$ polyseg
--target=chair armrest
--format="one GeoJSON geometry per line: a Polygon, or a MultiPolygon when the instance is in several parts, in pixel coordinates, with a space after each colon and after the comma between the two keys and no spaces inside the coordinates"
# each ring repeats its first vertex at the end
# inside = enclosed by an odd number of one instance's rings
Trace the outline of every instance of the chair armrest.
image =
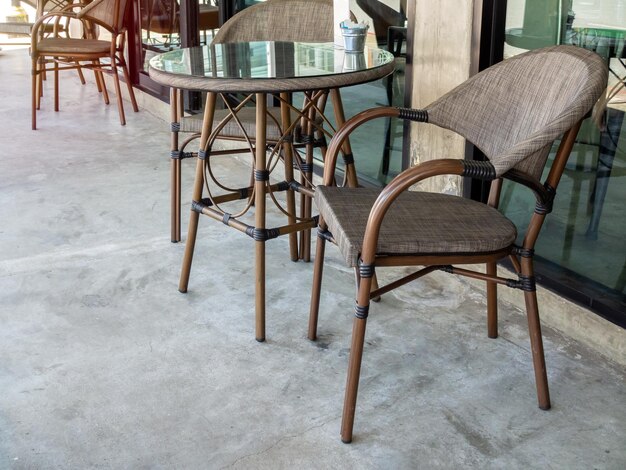
{"type": "Polygon", "coordinates": [[[366,110],[359,113],[348,120],[337,131],[329,143],[324,163],[324,169],[323,184],[327,186],[333,185],[338,153],[342,147],[344,141],[348,138],[351,133],[363,124],[371,120],[383,117],[398,117],[399,113],[399,109],[392,107],[380,107],[366,110]]]}
{"type": "Polygon", "coordinates": [[[76,13],[69,11],[55,11],[47,14],[43,16],[36,20],[32,27],[31,32],[31,48],[34,49],[39,38],[39,31],[43,25],[48,23],[50,19],[56,18],[57,25],[62,18],[77,19],[76,13]]]}

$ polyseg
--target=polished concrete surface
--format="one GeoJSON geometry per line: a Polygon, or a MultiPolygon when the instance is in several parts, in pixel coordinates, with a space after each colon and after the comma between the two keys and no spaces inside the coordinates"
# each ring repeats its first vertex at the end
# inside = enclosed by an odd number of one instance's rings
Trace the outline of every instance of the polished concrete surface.
{"type": "MultiPolygon", "coordinates": [[[[49,82],[36,133],[30,130],[30,70],[25,49],[0,51],[0,121],[0,397],[0,468],[329,468],[489,468],[622,469],[626,467],[626,370],[547,327],[543,329],[553,407],[549,412],[537,409],[527,330],[522,312],[506,303],[501,305],[500,338],[491,341],[486,335],[484,294],[467,282],[439,273],[391,293],[371,309],[353,444],[343,445],[338,437],[353,307],[353,278],[336,251],[329,247],[318,342],[305,339],[312,264],[289,262],[285,237],[268,242],[267,343],[254,341],[253,247],[250,239],[211,220],[202,220],[188,294],[176,291],[184,244],[169,243],[168,124],[145,111],[134,115],[128,106],[127,126],[120,127],[115,106],[104,107],[93,86],[80,86],[72,72],[65,73],[61,86],[61,113],[53,113],[49,82]]],[[[229,178],[248,177],[241,160],[227,159],[224,171],[229,178]]],[[[186,161],[187,192],[193,164],[186,161]]],[[[281,219],[273,209],[270,219],[281,219]]]]}

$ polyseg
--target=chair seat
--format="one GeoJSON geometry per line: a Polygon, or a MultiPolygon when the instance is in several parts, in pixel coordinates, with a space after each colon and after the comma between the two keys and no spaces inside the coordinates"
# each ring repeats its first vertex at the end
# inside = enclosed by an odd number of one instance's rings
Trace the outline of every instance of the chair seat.
{"type": "MultiPolygon", "coordinates": [[[[517,234],[515,225],[495,209],[482,203],[455,196],[442,194],[406,191],[392,205],[383,222],[377,247],[377,254],[386,255],[468,254],[488,253],[507,248],[515,241],[517,234]]],[[[366,188],[343,188],[318,186],[315,195],[316,204],[347,263],[351,266],[356,266],[361,252],[368,214],[381,190],[366,188]]]]}
{"type": "MultiPolygon", "coordinates": [[[[268,141],[275,142],[283,135],[277,123],[281,123],[281,112],[279,107],[268,108],[268,112],[274,117],[266,119],[266,137],[268,141]]],[[[256,138],[256,111],[254,107],[244,107],[236,114],[240,121],[248,136],[253,140],[256,138]]],[[[203,113],[181,118],[181,132],[193,132],[198,133],[202,132],[203,113]]],[[[221,137],[234,138],[242,138],[243,135],[239,126],[235,120],[231,119],[225,126],[219,134],[221,137]]],[[[228,115],[228,110],[224,109],[215,111],[214,126],[228,115]]],[[[292,109],[291,114],[292,122],[299,117],[292,109]]],[[[316,118],[316,125],[322,124],[322,118],[316,118]]],[[[300,128],[299,124],[295,127],[300,128]]]]}
{"type": "Polygon", "coordinates": [[[79,39],[59,38],[41,39],[37,45],[37,51],[41,54],[58,54],[60,57],[65,55],[70,56],[78,54],[109,54],[112,42],[93,39],[79,39]]]}

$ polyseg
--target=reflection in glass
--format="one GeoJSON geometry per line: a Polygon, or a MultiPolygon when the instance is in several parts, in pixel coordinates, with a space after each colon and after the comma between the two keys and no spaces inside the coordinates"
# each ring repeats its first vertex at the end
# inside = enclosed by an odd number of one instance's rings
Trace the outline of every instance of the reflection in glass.
{"type": "MultiPolygon", "coordinates": [[[[626,247],[623,234],[626,230],[626,210],[623,202],[626,198],[626,121],[624,117],[626,110],[626,0],[598,0],[592,1],[572,0],[508,0],[507,7],[505,58],[529,49],[560,43],[571,44],[597,52],[604,58],[610,73],[605,97],[598,105],[594,116],[584,122],[564,174],[554,212],[547,222],[544,232],[537,245],[537,254],[551,266],[551,277],[563,272],[578,291],[588,291],[592,298],[601,298],[615,309],[624,311],[626,287],[626,247]]],[[[529,222],[520,218],[523,211],[535,204],[532,195],[505,185],[500,208],[521,227],[529,222]]]]}
{"type": "MultiPolygon", "coordinates": [[[[180,0],[139,0],[143,59],[144,71],[146,71],[150,58],[159,53],[180,48],[182,43],[180,35],[181,7],[180,0]]],[[[198,3],[198,15],[196,19],[200,33],[200,44],[209,44],[219,24],[217,0],[192,0],[198,3]]]]}

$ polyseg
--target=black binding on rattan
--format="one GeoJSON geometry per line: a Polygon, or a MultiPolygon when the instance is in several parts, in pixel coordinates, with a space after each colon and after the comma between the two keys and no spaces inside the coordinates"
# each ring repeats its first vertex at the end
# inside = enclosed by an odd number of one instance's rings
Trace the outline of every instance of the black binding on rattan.
{"type": "Polygon", "coordinates": [[[534,249],[526,249],[522,247],[518,246],[514,246],[512,250],[512,254],[520,256],[526,258],[532,258],[534,255],[534,249]]]}
{"type": "Polygon", "coordinates": [[[222,220],[223,224],[228,225],[231,218],[231,214],[229,213],[224,213],[222,220]]]}
{"type": "Polygon", "coordinates": [[[345,165],[349,165],[354,163],[354,157],[352,153],[347,153],[343,154],[343,160],[345,165]]]}
{"type": "Polygon", "coordinates": [[[496,171],[492,163],[488,161],[483,161],[461,160],[463,167],[463,171],[462,176],[465,176],[477,179],[490,181],[496,178],[496,171]]]}
{"type": "Polygon", "coordinates": [[[323,135],[319,138],[314,140],[313,145],[314,143],[314,147],[327,147],[327,141],[325,136],[323,135]]]}
{"type": "Polygon", "coordinates": [[[428,122],[428,114],[427,110],[414,109],[398,107],[399,115],[397,116],[401,119],[404,119],[419,122],[428,122]]]}
{"type": "Polygon", "coordinates": [[[207,152],[205,150],[201,149],[198,152],[198,158],[201,160],[205,160],[207,155],[207,152]]]}
{"type": "Polygon", "coordinates": [[[250,194],[250,188],[240,188],[239,191],[240,199],[244,199],[248,197],[250,194]]]}
{"type": "Polygon", "coordinates": [[[208,198],[204,198],[199,201],[192,201],[191,208],[194,211],[200,213],[202,212],[202,209],[207,208],[213,205],[213,202],[208,198]]]}
{"type": "Polygon", "coordinates": [[[294,180],[288,182],[289,188],[293,190],[294,191],[299,191],[299,190],[302,186],[300,183],[294,180]]]}
{"type": "Polygon", "coordinates": [[[370,278],[374,276],[375,268],[374,264],[364,264],[360,258],[358,264],[359,274],[361,278],[370,278]]]}
{"type": "Polygon", "coordinates": [[[196,154],[193,152],[184,152],[172,150],[170,154],[171,159],[182,159],[191,158],[195,157],[196,154]]]}
{"type": "Polygon", "coordinates": [[[439,266],[439,270],[443,271],[447,273],[453,273],[453,267],[454,266],[450,265],[439,266]]]}
{"type": "Polygon", "coordinates": [[[261,229],[253,227],[248,227],[245,232],[245,233],[256,241],[266,241],[270,239],[277,238],[280,234],[278,228],[266,229],[261,229]]]}
{"type": "Polygon", "coordinates": [[[355,306],[355,317],[359,319],[367,319],[369,311],[369,305],[365,306],[361,306],[357,303],[355,306]]]}
{"type": "Polygon", "coordinates": [[[298,137],[298,143],[305,144],[312,144],[316,141],[313,134],[300,134],[296,137],[298,137]]]}
{"type": "Polygon", "coordinates": [[[548,184],[543,184],[546,191],[545,200],[541,202],[539,200],[536,204],[535,209],[535,213],[542,215],[544,214],[548,214],[552,211],[554,199],[556,195],[556,190],[548,184]]]}
{"type": "Polygon", "coordinates": [[[333,240],[333,236],[331,232],[327,230],[324,230],[320,227],[318,227],[317,234],[318,237],[323,239],[327,241],[331,241],[333,240]]]}
{"type": "Polygon", "coordinates": [[[171,122],[170,125],[171,131],[174,132],[179,132],[181,128],[181,124],[178,122],[171,122]]]}
{"type": "Polygon", "coordinates": [[[268,181],[270,172],[267,170],[255,170],[254,173],[254,179],[257,181],[268,181]]]}
{"type": "Polygon", "coordinates": [[[278,183],[277,187],[277,191],[285,191],[289,189],[290,188],[290,184],[289,183],[285,181],[282,181],[278,183]]]}
{"type": "Polygon", "coordinates": [[[299,169],[301,172],[306,173],[311,173],[313,170],[313,164],[311,163],[303,163],[299,165],[295,164],[295,167],[299,169]]]}
{"type": "Polygon", "coordinates": [[[507,280],[506,285],[509,287],[519,289],[525,291],[531,292],[536,291],[536,281],[534,276],[526,276],[522,274],[518,274],[519,280],[513,280],[511,279],[507,280]]]}

